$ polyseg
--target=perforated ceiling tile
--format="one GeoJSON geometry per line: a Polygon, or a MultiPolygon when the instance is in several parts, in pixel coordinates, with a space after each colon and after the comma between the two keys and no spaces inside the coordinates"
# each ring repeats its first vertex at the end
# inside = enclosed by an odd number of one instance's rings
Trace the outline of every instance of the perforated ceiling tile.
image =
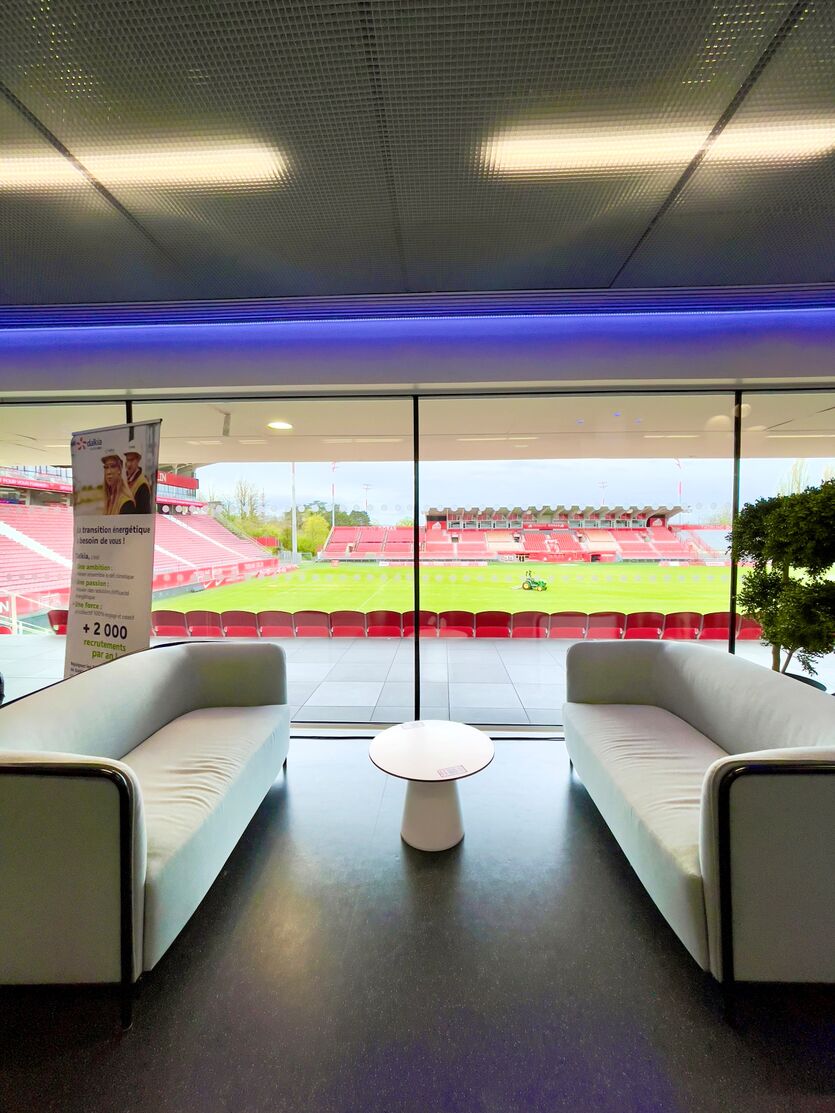
{"type": "Polygon", "coordinates": [[[60,301],[90,302],[157,297],[166,289],[170,298],[186,297],[188,286],[178,268],[123,215],[116,211],[71,164],[7,103],[0,98],[0,134],[3,138],[3,155],[0,166],[0,298],[5,305],[60,301]],[[36,166],[39,173],[53,176],[61,184],[46,193],[10,188],[10,163],[13,159],[19,176],[36,166]]]}
{"type": "Polygon", "coordinates": [[[780,199],[793,189],[805,213],[831,214],[833,186],[818,165],[781,160],[778,145],[832,110],[831,59],[813,29],[830,25],[834,5],[808,0],[803,19],[764,68],[726,133],[749,111],[744,140],[758,150],[759,168],[738,165],[717,147],[672,206],[671,192],[794,8],[793,0],[115,0],[0,0],[0,77],[19,116],[29,113],[101,183],[112,202],[88,187],[104,214],[84,230],[84,250],[62,247],[77,216],[65,188],[72,163],[12,164],[5,185],[0,175],[0,220],[17,224],[2,278],[5,300],[78,301],[89,299],[226,298],[416,291],[596,287],[700,281],[800,281],[816,279],[826,267],[820,239],[827,217],[804,222],[780,199]],[[102,265],[123,226],[127,237],[114,265],[102,265]],[[745,248],[730,250],[735,228],[745,248]]]}
{"type": "Polygon", "coordinates": [[[737,111],[713,144],[679,197],[652,231],[623,274],[619,286],[835,282],[835,3],[810,0],[737,111]]]}

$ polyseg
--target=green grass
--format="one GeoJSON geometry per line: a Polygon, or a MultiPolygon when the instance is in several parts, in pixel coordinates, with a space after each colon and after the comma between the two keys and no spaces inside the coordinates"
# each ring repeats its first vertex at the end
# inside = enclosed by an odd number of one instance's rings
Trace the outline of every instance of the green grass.
{"type": "MultiPolygon", "coordinates": [[[[729,567],[665,567],[623,564],[528,565],[536,576],[549,582],[549,590],[539,593],[520,590],[525,573],[521,564],[480,567],[424,569],[421,578],[421,608],[434,610],[577,611],[619,610],[624,611],[654,610],[666,613],[690,609],[703,613],[728,609],[729,567]]],[[[159,600],[154,606],[181,611],[196,609],[220,610],[357,610],[365,612],[381,609],[407,611],[413,608],[411,568],[345,565],[308,565],[292,573],[159,600]]]]}

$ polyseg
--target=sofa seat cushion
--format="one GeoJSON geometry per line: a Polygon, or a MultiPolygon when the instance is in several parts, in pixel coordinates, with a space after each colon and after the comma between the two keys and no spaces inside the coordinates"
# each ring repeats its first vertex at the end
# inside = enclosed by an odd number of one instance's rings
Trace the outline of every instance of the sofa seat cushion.
{"type": "Polygon", "coordinates": [[[253,707],[216,707],[192,711],[167,724],[124,757],[124,763],[133,769],[142,790],[147,838],[143,968],[151,970],[199,904],[277,776],[287,752],[289,710],[285,704],[253,707]]]}
{"type": "Polygon", "coordinates": [[[701,792],[705,774],[712,763],[727,756],[722,749],[677,716],[655,706],[614,704],[599,705],[571,703],[565,704],[566,745],[578,774],[632,866],[660,910],[703,969],[710,969],[705,907],[699,855],[701,792]]]}

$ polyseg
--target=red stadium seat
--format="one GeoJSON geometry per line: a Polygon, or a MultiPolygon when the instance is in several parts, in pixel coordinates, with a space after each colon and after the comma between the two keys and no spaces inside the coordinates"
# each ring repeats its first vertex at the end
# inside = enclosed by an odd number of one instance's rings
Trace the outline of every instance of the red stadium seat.
{"type": "Polygon", "coordinates": [[[550,617],[550,637],[560,639],[583,639],[586,634],[588,617],[585,612],[573,611],[554,612],[550,617]]]}
{"type": "Polygon", "coordinates": [[[677,612],[666,615],[662,637],[666,640],[695,640],[699,635],[702,624],[702,615],[697,612],[677,612]]]}
{"type": "Polygon", "coordinates": [[[257,617],[258,630],[261,637],[282,638],[292,638],[294,634],[293,621],[292,615],[288,612],[276,610],[266,610],[258,612],[257,617]]]}
{"type": "Polygon", "coordinates": [[[194,637],[223,637],[223,631],[220,614],[216,612],[203,610],[188,611],[185,615],[189,636],[194,637]]]}
{"type": "Polygon", "coordinates": [[[502,611],[488,611],[475,613],[475,638],[510,638],[512,617],[509,612],[502,611]]]}
{"type": "Polygon", "coordinates": [[[330,634],[329,616],[326,612],[314,610],[302,610],[294,613],[293,620],[295,635],[297,637],[328,638],[330,634]]]}
{"type": "Polygon", "coordinates": [[[645,639],[656,640],[660,638],[664,625],[664,615],[658,612],[634,612],[627,615],[624,635],[624,639],[645,639]]]}
{"type": "Polygon", "coordinates": [[[56,609],[48,611],[47,617],[51,628],[56,635],[66,635],[67,629],[68,611],[65,609],[56,609]]]}
{"type": "Polygon", "coordinates": [[[589,615],[586,639],[619,639],[623,637],[626,620],[625,614],[621,612],[595,612],[589,615]]]}
{"type": "Polygon", "coordinates": [[[737,631],[736,636],[737,640],[759,640],[762,635],[762,627],[754,619],[747,616],[739,616],[737,620],[737,631]]]}
{"type": "Polygon", "coordinates": [[[255,613],[241,610],[222,611],[221,620],[224,636],[229,637],[258,637],[258,627],[255,613]]]}
{"type": "Polygon", "coordinates": [[[4,625],[0,625],[0,636],[5,635],[11,635],[12,631],[10,627],[4,625]]]}
{"type": "Polygon", "coordinates": [[[516,612],[512,617],[512,638],[540,639],[548,636],[550,616],[544,612],[536,611],[516,612]]]}
{"type": "MultiPolygon", "coordinates": [[[[419,615],[419,637],[424,638],[436,638],[438,631],[438,613],[430,610],[420,610],[419,615]]],[[[414,611],[403,612],[403,637],[414,637],[414,611]]]]}
{"type": "Polygon", "coordinates": [[[712,612],[704,615],[699,640],[717,640],[728,641],[730,634],[730,612],[712,612]]]}
{"type": "Polygon", "coordinates": [[[364,612],[344,610],[332,612],[330,616],[330,624],[331,636],[335,638],[366,637],[366,617],[364,612]]]}
{"type": "Polygon", "coordinates": [[[367,636],[371,638],[394,637],[398,638],[402,636],[402,615],[398,612],[381,610],[368,613],[367,618],[367,636]]]}
{"type": "Polygon", "coordinates": [[[152,611],[152,633],[159,637],[189,637],[189,632],[186,622],[186,617],[184,613],[168,610],[152,611]]]}
{"type": "Polygon", "coordinates": [[[475,633],[475,617],[473,612],[465,611],[445,611],[440,613],[438,623],[438,632],[440,638],[473,638],[475,633]]]}

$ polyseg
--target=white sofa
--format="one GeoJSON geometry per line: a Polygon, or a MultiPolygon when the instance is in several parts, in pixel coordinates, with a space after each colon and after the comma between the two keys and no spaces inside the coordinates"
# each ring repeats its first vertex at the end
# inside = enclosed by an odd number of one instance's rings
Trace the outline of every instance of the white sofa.
{"type": "Polygon", "coordinates": [[[648,893],[698,964],[721,981],[835,982],[835,700],[808,686],[713,648],[673,643],[631,642],[576,643],[567,653],[567,702],[564,709],[566,745],[574,768],[648,893]]]}
{"type": "Polygon", "coordinates": [[[197,908],[285,763],[289,742],[284,650],[271,643],[197,643],[164,646],[119,659],[0,708],[0,984],[121,983],[125,992],[142,972],[153,968],[197,908]]]}

